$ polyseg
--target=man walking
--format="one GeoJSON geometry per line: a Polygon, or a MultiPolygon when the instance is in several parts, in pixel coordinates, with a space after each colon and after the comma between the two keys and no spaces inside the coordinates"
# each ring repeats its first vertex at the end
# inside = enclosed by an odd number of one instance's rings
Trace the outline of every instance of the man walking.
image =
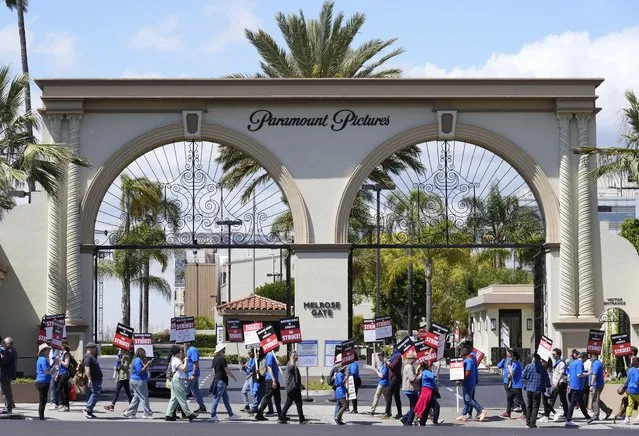
{"type": "Polygon", "coordinates": [[[87,352],[84,357],[83,362],[85,370],[87,394],[89,394],[84,411],[84,413],[87,419],[93,419],[97,417],[92,413],[98,401],[102,389],[103,375],[100,365],[97,358],[97,347],[95,343],[89,342],[87,345],[87,352]]]}
{"type": "Polygon", "coordinates": [[[203,401],[199,388],[200,364],[199,352],[198,352],[197,348],[187,343],[184,347],[187,347],[187,366],[189,385],[188,390],[191,392],[199,407],[199,412],[206,412],[206,407],[203,401]]]}
{"type": "Polygon", "coordinates": [[[2,343],[2,348],[0,348],[0,387],[4,396],[5,406],[1,413],[4,414],[11,414],[14,407],[14,403],[12,391],[11,382],[16,379],[17,369],[17,353],[14,347],[13,348],[14,343],[12,338],[6,337],[2,343]]]}
{"type": "Polygon", "coordinates": [[[255,419],[259,421],[266,421],[267,419],[263,413],[272,398],[275,403],[275,407],[279,418],[282,414],[279,375],[280,370],[275,353],[279,348],[279,347],[267,354],[265,360],[267,372],[265,378],[266,390],[265,395],[260,404],[255,416],[255,419]]]}
{"type": "MultiPolygon", "coordinates": [[[[562,357],[562,351],[558,348],[552,349],[552,356],[555,362],[553,366],[552,377],[551,384],[552,382],[552,391],[551,396],[549,399],[549,404],[554,408],[558,396],[564,413],[556,413],[553,419],[554,422],[558,422],[562,416],[566,416],[568,410],[567,393],[567,387],[566,372],[567,366],[565,361],[562,357]]],[[[541,422],[547,422],[549,417],[543,417],[541,422]]]]}
{"type": "Polygon", "coordinates": [[[588,425],[600,419],[600,408],[606,413],[604,420],[607,420],[614,411],[606,405],[601,399],[601,394],[604,388],[604,367],[602,363],[595,354],[591,354],[591,365],[590,388],[591,392],[593,413],[591,418],[587,421],[588,425]]]}
{"type": "Polygon", "coordinates": [[[379,366],[374,368],[375,371],[378,377],[378,381],[376,390],[369,414],[374,415],[380,399],[383,395],[387,406],[392,402],[388,394],[389,376],[389,370],[384,360],[385,355],[383,351],[379,351],[376,355],[378,364],[379,366]]]}
{"type": "Polygon", "coordinates": [[[246,374],[246,378],[243,386],[241,392],[243,400],[244,406],[244,411],[248,413],[251,412],[251,408],[248,393],[252,391],[253,377],[253,372],[255,365],[254,351],[251,349],[249,349],[248,354],[248,361],[241,366],[242,371],[246,374]]]}
{"type": "Polygon", "coordinates": [[[302,404],[301,383],[301,375],[297,365],[298,355],[296,351],[293,351],[290,356],[287,367],[285,384],[287,397],[286,401],[279,418],[279,422],[285,424],[287,421],[287,412],[294,402],[297,409],[298,419],[300,424],[305,424],[306,422],[304,416],[302,404]]]}
{"type": "Polygon", "coordinates": [[[526,419],[526,404],[524,400],[522,391],[523,387],[523,366],[521,362],[519,353],[516,351],[512,351],[512,360],[509,372],[511,386],[508,393],[507,402],[507,411],[500,416],[510,418],[515,400],[521,405],[522,411],[521,419],[526,419]]]}
{"type": "Polygon", "coordinates": [[[457,418],[457,421],[466,422],[471,414],[474,407],[477,411],[479,421],[484,421],[487,416],[486,410],[482,408],[480,404],[475,400],[474,395],[477,382],[477,370],[475,360],[471,355],[471,349],[464,347],[461,354],[464,359],[464,379],[462,383],[463,393],[464,407],[462,411],[462,415],[457,418]]]}
{"type": "Polygon", "coordinates": [[[402,383],[402,356],[396,346],[394,346],[393,351],[387,363],[390,373],[389,391],[388,396],[389,400],[386,404],[385,416],[382,419],[389,419],[392,415],[392,402],[394,398],[397,411],[395,418],[400,420],[402,417],[401,397],[400,395],[402,383]]]}
{"type": "MultiPolygon", "coordinates": [[[[578,427],[572,420],[574,409],[578,405],[588,420],[590,418],[586,412],[585,405],[583,402],[583,391],[587,375],[584,370],[583,360],[579,356],[575,350],[573,350],[573,359],[568,368],[568,373],[570,392],[570,401],[567,414],[566,412],[566,427],[578,427]]],[[[582,357],[585,357],[585,353],[582,353],[582,357]]]]}
{"type": "Polygon", "coordinates": [[[542,363],[539,355],[535,354],[532,362],[527,365],[522,376],[525,389],[527,393],[527,410],[525,415],[527,428],[537,428],[536,422],[541,400],[541,396],[550,385],[550,381],[548,372],[542,363]]]}

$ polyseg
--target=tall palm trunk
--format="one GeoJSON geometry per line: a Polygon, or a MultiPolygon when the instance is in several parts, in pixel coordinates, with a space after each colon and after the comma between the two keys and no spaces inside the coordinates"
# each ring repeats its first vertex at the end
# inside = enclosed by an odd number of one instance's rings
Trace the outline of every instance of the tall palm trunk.
{"type": "Polygon", "coordinates": [[[130,324],[130,289],[131,281],[129,276],[127,272],[122,282],[123,287],[121,301],[122,324],[129,326],[130,324]]]}
{"type": "Polygon", "coordinates": [[[139,290],[138,311],[139,315],[138,324],[138,332],[143,332],[143,321],[144,303],[144,298],[143,300],[144,291],[143,293],[144,286],[143,282],[140,282],[139,290]]]}
{"type": "Polygon", "coordinates": [[[149,281],[150,273],[150,262],[148,258],[145,261],[143,273],[143,278],[142,285],[143,283],[142,297],[142,313],[141,332],[149,332],[149,293],[150,285],[149,281]]]}
{"type": "MultiPolygon", "coordinates": [[[[22,0],[17,0],[16,2],[17,6],[18,22],[21,51],[21,59],[23,74],[28,77],[29,73],[28,63],[27,48],[26,35],[24,19],[24,9],[22,0]]],[[[25,87],[25,110],[27,113],[31,112],[31,101],[30,86],[25,87]]],[[[32,125],[28,124],[28,134],[33,135],[32,125]]]]}

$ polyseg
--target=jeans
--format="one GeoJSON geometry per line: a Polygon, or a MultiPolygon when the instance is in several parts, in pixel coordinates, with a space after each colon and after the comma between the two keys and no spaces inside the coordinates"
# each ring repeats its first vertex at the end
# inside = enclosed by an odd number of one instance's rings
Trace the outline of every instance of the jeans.
{"type": "Polygon", "coordinates": [[[287,393],[287,398],[281,413],[280,420],[285,419],[288,411],[294,402],[297,409],[298,419],[300,423],[305,420],[303,411],[301,389],[295,389],[287,393]]]}
{"type": "Polygon", "coordinates": [[[510,413],[513,408],[514,401],[516,398],[521,405],[522,411],[522,415],[526,417],[526,404],[523,397],[522,388],[511,388],[509,391],[506,413],[510,413]]]}
{"type": "MultiPolygon", "coordinates": [[[[585,410],[585,405],[583,401],[583,391],[571,390],[570,393],[570,401],[567,414],[566,412],[566,421],[572,421],[573,413],[575,407],[579,406],[584,414],[585,410]]],[[[586,412],[586,417],[588,417],[586,412]]]]}
{"type": "Polygon", "coordinates": [[[274,401],[278,416],[281,416],[282,409],[281,408],[281,402],[280,385],[277,381],[273,387],[273,380],[266,380],[265,383],[265,396],[261,401],[258,409],[255,415],[258,417],[263,415],[264,410],[271,399],[274,401]]]}
{"type": "Polygon", "coordinates": [[[557,386],[552,392],[549,403],[553,408],[556,402],[557,397],[559,396],[561,405],[565,416],[568,412],[567,391],[567,386],[566,382],[560,382],[557,386]]]}
{"type": "Polygon", "coordinates": [[[387,416],[392,416],[391,407],[393,398],[397,409],[397,415],[402,416],[401,405],[401,398],[400,394],[401,388],[401,378],[395,378],[390,381],[388,396],[388,400],[386,404],[386,408],[385,412],[387,416]]]}
{"type": "Polygon", "coordinates": [[[50,390],[49,388],[50,394],[50,403],[56,405],[56,407],[59,403],[58,400],[58,396],[56,386],[56,382],[57,376],[53,376],[50,385],[50,390]]]}
{"type": "Polygon", "coordinates": [[[378,384],[374,396],[373,402],[371,406],[370,413],[374,414],[377,406],[381,397],[383,396],[387,405],[389,405],[391,400],[388,394],[388,388],[387,386],[383,386],[378,384]]]}
{"type": "Polygon", "coordinates": [[[93,413],[93,410],[98,401],[100,394],[102,390],[102,381],[98,382],[94,381],[90,388],[88,384],[86,387],[89,396],[87,400],[85,410],[90,413],[93,413]]]}
{"type": "Polygon", "coordinates": [[[148,384],[147,380],[131,380],[130,385],[133,390],[133,397],[128,408],[126,409],[125,413],[134,417],[137,412],[140,403],[143,403],[144,412],[147,416],[151,416],[153,412],[150,406],[149,401],[148,384]]]}
{"type": "Polygon", "coordinates": [[[248,394],[252,389],[252,381],[249,377],[245,382],[241,391],[242,396],[244,405],[245,407],[249,407],[249,399],[248,394]]]}
{"type": "Polygon", "coordinates": [[[592,403],[593,417],[598,420],[600,416],[600,409],[602,409],[606,415],[610,415],[612,413],[612,409],[607,406],[601,399],[601,394],[605,386],[599,386],[601,387],[594,388],[592,394],[592,403]]]}
{"type": "Polygon", "coordinates": [[[221,398],[222,399],[229,417],[233,415],[232,409],[229,400],[227,389],[227,385],[223,380],[218,380],[216,386],[214,390],[214,399],[212,404],[211,413],[211,417],[216,416],[217,409],[221,398]]]}
{"type": "Polygon", "coordinates": [[[13,401],[14,403],[12,392],[11,381],[1,381],[0,383],[0,387],[2,390],[3,396],[4,394],[5,407],[9,412],[12,411],[13,407],[13,401]]]}
{"type": "Polygon", "coordinates": [[[69,374],[65,374],[63,375],[59,375],[56,382],[56,386],[57,396],[59,400],[59,404],[66,407],[69,407],[70,392],[69,383],[69,374]]]}
{"type": "Polygon", "coordinates": [[[188,390],[192,393],[195,400],[201,409],[205,408],[204,402],[199,388],[199,378],[197,377],[195,378],[190,380],[188,390]]]}
{"type": "MultiPolygon", "coordinates": [[[[252,389],[253,399],[253,404],[251,408],[253,412],[256,412],[265,394],[266,389],[264,381],[261,383],[253,383],[252,389]]],[[[273,413],[273,404],[272,399],[270,399],[267,407],[269,413],[273,413]]]]}
{"type": "Polygon", "coordinates": [[[475,388],[469,389],[462,385],[463,396],[464,400],[464,407],[462,411],[462,415],[470,415],[474,407],[478,414],[482,413],[483,409],[479,404],[474,398],[475,388]]]}
{"type": "Polygon", "coordinates": [[[526,425],[532,428],[536,428],[536,422],[540,405],[542,393],[538,392],[527,392],[527,406],[526,421],[526,425]]]}
{"type": "Polygon", "coordinates": [[[38,391],[39,395],[39,403],[38,412],[40,420],[44,420],[44,413],[47,401],[48,394],[51,383],[39,382],[35,382],[35,386],[38,391]]]}
{"type": "Polygon", "coordinates": [[[123,388],[127,396],[129,404],[131,402],[133,397],[132,396],[130,388],[130,382],[127,378],[126,380],[121,380],[117,381],[114,396],[112,401],[112,405],[115,405],[118,400],[121,391],[123,388]]]}
{"type": "Polygon", "coordinates": [[[413,392],[409,393],[405,392],[405,394],[407,397],[409,401],[409,408],[408,412],[404,416],[404,420],[406,421],[406,425],[412,425],[414,419],[415,413],[414,409],[418,399],[419,395],[417,392],[413,392]]]}
{"type": "Polygon", "coordinates": [[[334,417],[336,420],[341,421],[344,413],[348,407],[348,401],[344,398],[340,398],[342,399],[336,399],[337,404],[339,407],[337,412],[334,417]]]}

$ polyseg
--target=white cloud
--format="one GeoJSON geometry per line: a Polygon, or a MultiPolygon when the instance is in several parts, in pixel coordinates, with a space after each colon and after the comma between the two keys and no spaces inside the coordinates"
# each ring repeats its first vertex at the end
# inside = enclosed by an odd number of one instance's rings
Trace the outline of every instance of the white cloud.
{"type": "Polygon", "coordinates": [[[141,28],[129,39],[129,47],[136,49],[153,49],[161,51],[173,51],[182,48],[183,44],[183,36],[177,32],[179,25],[176,16],[168,16],[166,19],[153,25],[148,25],[141,28]]]}
{"type": "Polygon", "coordinates": [[[549,35],[538,41],[525,45],[516,53],[494,53],[483,65],[464,68],[458,67],[448,70],[428,62],[424,66],[405,69],[408,76],[417,77],[591,77],[602,77],[606,81],[596,90],[600,96],[596,104],[604,109],[597,115],[599,145],[612,145],[618,139],[620,126],[619,122],[620,110],[627,105],[623,94],[626,89],[634,89],[639,93],[639,56],[637,56],[639,44],[639,27],[632,27],[621,31],[609,33],[598,38],[593,38],[586,32],[567,32],[560,35],[549,35]]]}
{"type": "Polygon", "coordinates": [[[51,32],[46,34],[44,40],[38,43],[34,48],[34,52],[51,58],[53,65],[53,70],[57,73],[67,71],[76,66],[76,44],[77,38],[71,34],[51,32]]]}
{"type": "Polygon", "coordinates": [[[163,77],[160,73],[156,72],[149,72],[139,73],[132,69],[133,68],[128,68],[122,73],[121,77],[124,78],[159,78],[163,77]]]}
{"type": "Polygon", "coordinates": [[[202,51],[209,53],[216,53],[225,49],[227,45],[246,41],[244,33],[245,28],[256,29],[258,26],[259,21],[254,12],[254,3],[243,0],[237,0],[232,2],[218,2],[211,4],[206,7],[206,12],[211,16],[222,16],[226,22],[225,26],[214,32],[208,41],[202,47],[202,51]]]}

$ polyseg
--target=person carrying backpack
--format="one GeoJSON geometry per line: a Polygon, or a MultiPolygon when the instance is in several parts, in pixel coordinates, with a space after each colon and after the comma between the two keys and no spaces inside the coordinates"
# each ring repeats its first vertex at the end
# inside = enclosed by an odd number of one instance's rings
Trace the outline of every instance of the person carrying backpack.
{"type": "Polygon", "coordinates": [[[55,387],[58,393],[59,405],[58,410],[61,412],[70,412],[70,380],[75,374],[77,368],[77,364],[71,355],[69,343],[62,343],[64,352],[60,358],[58,374],[55,381],[55,387]]]}
{"type": "MultiPolygon", "coordinates": [[[[266,388],[265,381],[267,370],[264,352],[260,347],[257,354],[256,362],[253,366],[252,379],[253,383],[252,387],[253,403],[250,413],[256,413],[263,397],[264,397],[266,388]]],[[[272,398],[267,405],[268,411],[266,415],[274,415],[272,398]]]]}

